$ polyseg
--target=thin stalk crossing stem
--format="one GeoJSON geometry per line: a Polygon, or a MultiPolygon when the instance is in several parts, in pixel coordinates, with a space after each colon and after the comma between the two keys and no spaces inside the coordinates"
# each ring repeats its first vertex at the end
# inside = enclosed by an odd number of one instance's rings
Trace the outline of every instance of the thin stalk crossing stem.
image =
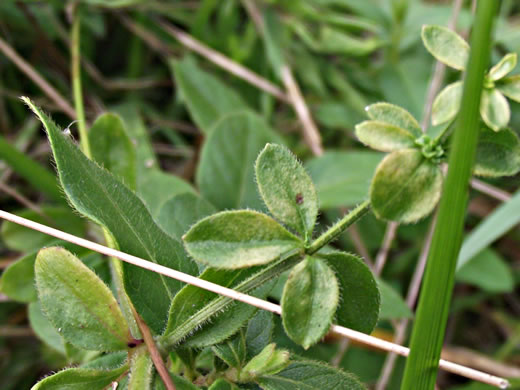
{"type": "Polygon", "coordinates": [[[407,361],[401,390],[434,390],[439,359],[442,346],[453,288],[457,257],[461,246],[465,213],[468,200],[468,190],[478,138],[479,107],[484,75],[489,62],[492,26],[499,3],[495,0],[479,0],[471,43],[471,49],[464,83],[461,107],[450,150],[448,171],[444,189],[440,204],[437,224],[433,238],[415,322],[411,340],[411,353],[407,361]]]}

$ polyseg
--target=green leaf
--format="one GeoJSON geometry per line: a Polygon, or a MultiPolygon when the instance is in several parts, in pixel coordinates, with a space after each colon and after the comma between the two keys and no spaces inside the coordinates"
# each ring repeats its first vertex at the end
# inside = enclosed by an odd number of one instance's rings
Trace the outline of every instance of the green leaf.
{"type": "MultiPolygon", "coordinates": [[[[40,208],[44,215],[32,210],[26,209],[14,212],[15,215],[43,224],[47,225],[77,236],[83,236],[86,232],[86,225],[85,220],[76,215],[69,207],[55,206],[45,206],[40,208]]],[[[1,228],[2,239],[9,248],[15,250],[22,252],[29,252],[40,248],[55,240],[55,238],[40,232],[22,226],[9,221],[4,221],[1,228]]]]}
{"type": "Polygon", "coordinates": [[[515,75],[513,76],[507,77],[503,79],[496,83],[496,87],[499,91],[510,99],[520,103],[520,75],[515,75]]]}
{"type": "Polygon", "coordinates": [[[388,103],[382,102],[380,103],[376,103],[366,107],[366,112],[369,118],[375,121],[387,123],[405,130],[416,138],[422,136],[422,130],[416,119],[406,110],[396,105],[388,103]]]}
{"type": "Polygon", "coordinates": [[[289,360],[290,356],[289,351],[276,349],[276,344],[272,343],[264,348],[260,353],[252,358],[243,369],[240,374],[239,379],[242,381],[251,381],[258,377],[266,375],[272,375],[278,373],[290,364],[289,360]]]}
{"type": "Polygon", "coordinates": [[[520,223],[520,213],[517,212],[520,210],[520,191],[517,191],[511,199],[503,203],[490,214],[466,236],[460,251],[457,264],[457,269],[459,269],[481,251],[507,232],[517,224],[520,223]]]}
{"type": "MultiPolygon", "coordinates": [[[[164,345],[171,346],[177,345],[182,339],[184,347],[203,347],[221,342],[234,334],[255,314],[257,309],[250,305],[233,301],[228,304],[223,304],[221,297],[214,293],[187,284],[177,295],[172,302],[168,325],[161,340],[164,345]]],[[[208,268],[198,277],[222,286],[235,289],[258,271],[258,267],[231,271],[208,268]]],[[[248,293],[264,299],[274,283],[268,283],[248,293]]]]}
{"type": "Polygon", "coordinates": [[[339,289],[337,279],[333,272],[324,261],[317,258],[308,257],[293,268],[284,287],[281,304],[283,326],[289,338],[306,349],[320,340],[326,333],[330,326],[339,301],[339,289]]]}
{"type": "Polygon", "coordinates": [[[267,390],[299,390],[303,389],[308,390],[338,389],[347,390],[365,390],[366,388],[351,374],[346,373],[339,369],[321,363],[310,361],[297,361],[292,363],[282,371],[274,375],[267,375],[262,377],[257,380],[262,389],[267,390]]]}
{"type": "Polygon", "coordinates": [[[152,378],[154,373],[152,360],[146,347],[147,346],[140,346],[133,354],[130,363],[130,370],[127,390],[151,390],[152,386],[152,378]]]}
{"type": "Polygon", "coordinates": [[[435,25],[425,25],[422,29],[421,36],[425,47],[436,59],[453,68],[464,71],[469,55],[469,45],[464,39],[450,29],[446,27],[435,25]]]}
{"type": "Polygon", "coordinates": [[[387,152],[389,152],[401,149],[414,147],[415,137],[405,129],[383,122],[371,120],[369,121],[365,121],[355,126],[356,137],[364,144],[376,150],[387,152]]]}
{"type": "Polygon", "coordinates": [[[238,388],[233,384],[222,378],[218,378],[208,389],[209,390],[238,390],[238,388]]]}
{"type": "Polygon", "coordinates": [[[136,189],[136,160],[134,147],[125,129],[122,119],[117,115],[110,113],[106,113],[98,117],[90,129],[88,136],[92,155],[92,159],[109,171],[121,181],[125,183],[130,189],[136,189]]]}
{"type": "Polygon", "coordinates": [[[110,370],[102,370],[79,368],[69,368],[47,377],[42,380],[32,387],[32,390],[102,390],[110,386],[112,382],[116,380],[127,371],[128,367],[126,364],[116,369],[110,370]]]}
{"type": "Polygon", "coordinates": [[[157,221],[162,228],[168,233],[177,239],[181,239],[182,235],[192,226],[198,221],[208,216],[217,212],[214,206],[201,197],[190,192],[177,195],[166,201],[160,209],[157,215],[157,221]]]}
{"type": "Polygon", "coordinates": [[[95,274],[78,259],[69,252],[61,248],[54,247],[40,250],[35,265],[35,276],[40,302],[50,321],[62,336],[73,345],[89,350],[108,351],[126,349],[131,337],[129,330],[117,302],[109,289],[95,274]]]}
{"type": "MultiPolygon", "coordinates": [[[[175,390],[200,390],[202,389],[193,384],[183,377],[174,374],[170,372],[170,375],[175,386],[175,390]]],[[[166,390],[163,382],[159,375],[156,375],[154,383],[153,390],[166,390]]]]}
{"type": "Polygon", "coordinates": [[[511,176],[516,174],[520,169],[520,141],[516,133],[507,128],[497,132],[491,130],[483,127],[480,134],[476,152],[476,160],[474,170],[474,174],[486,177],[490,177],[511,176]]]}
{"type": "Polygon", "coordinates": [[[176,83],[194,121],[201,129],[204,133],[208,134],[211,130],[214,124],[225,115],[236,111],[243,110],[248,108],[241,97],[217,78],[211,74],[200,69],[191,57],[186,57],[181,61],[170,60],[169,64],[175,77],[176,83]]]}
{"type": "Polygon", "coordinates": [[[291,152],[285,147],[280,145],[268,144],[259,155],[256,161],[255,167],[257,183],[260,193],[270,212],[275,218],[301,234],[306,240],[311,238],[318,212],[318,205],[316,191],[311,179],[302,166],[291,152]]]}
{"type": "Polygon", "coordinates": [[[384,158],[377,169],[370,190],[370,198],[374,212],[378,218],[406,223],[414,222],[428,215],[436,205],[440,197],[443,178],[439,167],[423,157],[420,151],[413,149],[405,149],[393,152],[384,158]]]}
{"type": "Polygon", "coordinates": [[[167,201],[176,195],[189,192],[190,193],[195,193],[194,189],[190,184],[180,177],[157,170],[149,171],[139,182],[138,185],[137,194],[145,204],[153,217],[157,217],[161,208],[165,203],[167,201]]]}
{"type": "Polygon", "coordinates": [[[318,255],[326,260],[327,264],[333,269],[339,284],[340,292],[340,300],[336,312],[336,320],[337,324],[357,330],[365,333],[369,333],[373,330],[377,323],[380,309],[380,293],[376,282],[370,270],[363,260],[354,255],[343,252],[333,252],[325,254],[318,255]]]}
{"type": "Polygon", "coordinates": [[[190,229],[183,238],[187,252],[197,261],[212,267],[218,268],[233,269],[265,264],[278,258],[283,254],[292,250],[302,247],[302,242],[267,215],[250,210],[238,210],[221,212],[201,220],[190,229]]]}
{"type": "Polygon", "coordinates": [[[438,94],[434,101],[432,108],[432,125],[436,126],[449,121],[455,117],[459,111],[462,94],[462,80],[448,85],[438,94]]]}
{"type": "Polygon", "coordinates": [[[458,269],[456,273],[456,281],[467,283],[477,286],[490,293],[503,293],[512,292],[514,287],[514,281],[511,269],[501,256],[496,252],[490,249],[484,249],[471,260],[458,269]]]}
{"type": "Polygon", "coordinates": [[[511,72],[516,66],[517,62],[517,53],[508,53],[494,66],[489,70],[488,76],[491,80],[496,81],[501,79],[511,72]]]}
{"type": "MultiPolygon", "coordinates": [[[[63,188],[70,201],[80,213],[107,228],[116,240],[120,250],[138,257],[144,258],[161,265],[193,275],[198,272],[197,266],[187,258],[180,243],[168,235],[158,227],[144,205],[137,196],[108,172],[102,169],[83,155],[68,137],[64,136],[56,125],[27,98],[25,101],[43,122],[48,134],[63,188]]],[[[182,286],[180,282],[123,262],[125,288],[137,311],[154,332],[159,333],[164,329],[171,300],[182,286]]]]}
{"type": "Polygon", "coordinates": [[[257,192],[254,177],[254,164],[258,155],[267,143],[280,143],[278,136],[271,130],[264,120],[251,112],[241,112],[224,117],[212,129],[202,149],[200,161],[196,176],[196,180],[202,196],[219,209],[250,208],[260,210],[264,209],[263,204],[257,192]]]}
{"type": "Polygon", "coordinates": [[[383,280],[379,279],[378,284],[381,295],[381,310],[379,316],[380,319],[385,320],[391,320],[405,318],[412,318],[413,314],[409,307],[399,293],[383,280]]]}
{"type": "Polygon", "coordinates": [[[382,154],[370,151],[327,151],[322,156],[312,159],[306,164],[306,168],[317,188],[319,202],[321,209],[327,209],[350,206],[354,205],[366,199],[369,193],[370,181],[378,164],[381,162],[382,154]]]}
{"type": "Polygon", "coordinates": [[[249,321],[246,333],[246,341],[247,357],[249,359],[258,354],[271,342],[274,328],[273,314],[264,310],[259,310],[251,320],[249,321]]]}
{"type": "Polygon", "coordinates": [[[37,301],[35,302],[31,302],[28,307],[28,314],[30,326],[38,338],[55,350],[66,356],[66,352],[63,338],[43,313],[40,303],[37,301]]]}
{"type": "Polygon", "coordinates": [[[320,31],[320,40],[316,49],[324,53],[330,53],[347,55],[352,56],[366,56],[383,46],[383,42],[379,39],[371,37],[361,39],[354,35],[348,34],[340,29],[323,26],[320,31]]]}
{"type": "Polygon", "coordinates": [[[245,337],[244,333],[241,329],[237,334],[230,339],[223,342],[212,347],[212,351],[221,359],[225,362],[231,367],[241,368],[244,364],[246,359],[246,352],[245,337]]]}
{"type": "Polygon", "coordinates": [[[498,89],[494,89],[490,90],[484,89],[482,93],[480,108],[480,113],[482,118],[488,127],[495,131],[498,131],[506,127],[509,122],[511,113],[510,112],[509,104],[507,100],[498,89]]]}

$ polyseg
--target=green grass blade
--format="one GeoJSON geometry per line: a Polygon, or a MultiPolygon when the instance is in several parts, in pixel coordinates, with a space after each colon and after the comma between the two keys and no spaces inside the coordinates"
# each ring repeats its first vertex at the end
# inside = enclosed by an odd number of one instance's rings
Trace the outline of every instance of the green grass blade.
{"type": "Polygon", "coordinates": [[[449,168],[439,209],[438,222],[434,235],[411,341],[411,351],[406,366],[401,389],[420,390],[434,390],[440,353],[442,346],[454,281],[454,275],[463,232],[463,226],[468,196],[468,185],[474,160],[478,136],[479,106],[484,74],[489,61],[492,26],[499,2],[492,0],[480,0],[478,6],[472,37],[470,56],[464,83],[462,104],[449,158],[449,168]]]}

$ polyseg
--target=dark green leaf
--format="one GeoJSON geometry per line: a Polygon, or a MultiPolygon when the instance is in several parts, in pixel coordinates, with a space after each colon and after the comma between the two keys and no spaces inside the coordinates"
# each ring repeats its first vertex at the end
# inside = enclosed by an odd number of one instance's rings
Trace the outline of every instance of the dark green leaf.
{"type": "Polygon", "coordinates": [[[210,133],[202,149],[200,162],[197,172],[196,179],[202,196],[209,201],[219,209],[244,208],[251,208],[260,210],[264,208],[261,200],[257,192],[254,177],[254,163],[259,153],[267,143],[280,143],[278,136],[268,127],[264,120],[251,112],[241,112],[224,117],[216,124],[210,133]]]}
{"type": "Polygon", "coordinates": [[[306,166],[317,189],[319,202],[321,209],[327,209],[354,205],[364,200],[368,196],[371,179],[377,166],[380,162],[383,154],[369,151],[350,151],[346,152],[336,151],[329,151],[320,156],[309,161],[306,166]]]}
{"type": "MultiPolygon", "coordinates": [[[[176,390],[199,390],[202,389],[193,384],[183,377],[170,373],[173,382],[176,390]]],[[[153,390],[166,390],[163,382],[159,375],[156,375],[154,383],[153,390]]]]}
{"type": "Polygon", "coordinates": [[[344,390],[363,390],[367,389],[351,374],[348,374],[339,369],[331,367],[321,363],[309,361],[297,361],[292,363],[284,370],[274,375],[267,375],[258,379],[259,385],[265,390],[299,390],[303,389],[308,390],[339,389],[344,390]]]}
{"type": "Polygon", "coordinates": [[[432,125],[435,126],[449,121],[455,117],[459,111],[461,98],[462,98],[462,82],[460,81],[448,85],[438,94],[434,101],[432,109],[432,125]]]}
{"type": "Polygon", "coordinates": [[[332,252],[326,254],[320,255],[334,271],[339,284],[340,292],[340,299],[336,314],[336,318],[337,324],[357,330],[366,333],[370,333],[374,328],[378,320],[380,305],[380,293],[376,282],[370,270],[362,260],[356,256],[342,252],[332,252]]]}
{"type": "Polygon", "coordinates": [[[136,160],[134,147],[125,129],[124,124],[120,117],[111,113],[107,113],[98,117],[90,129],[88,137],[92,154],[92,159],[109,171],[121,181],[125,183],[130,189],[136,189],[136,160]]]}
{"type": "Polygon", "coordinates": [[[383,102],[370,105],[371,106],[366,107],[366,112],[369,118],[375,121],[387,123],[405,130],[416,138],[422,136],[422,131],[420,126],[416,119],[406,110],[396,105],[383,102]]]}
{"type": "Polygon", "coordinates": [[[89,269],[78,259],[69,252],[61,248],[54,247],[41,250],[37,257],[35,265],[35,277],[40,301],[44,310],[52,324],[64,338],[72,344],[84,349],[104,351],[126,349],[131,338],[129,330],[116,300],[106,285],[89,269]]]}
{"type": "Polygon", "coordinates": [[[268,144],[259,155],[255,165],[257,184],[262,197],[272,215],[280,221],[301,234],[307,240],[311,238],[318,211],[318,205],[316,191],[311,179],[302,166],[285,146],[268,144]]]}
{"type": "Polygon", "coordinates": [[[420,151],[413,149],[405,149],[393,152],[383,159],[377,169],[371,185],[370,194],[371,203],[375,214],[379,218],[406,223],[414,222],[428,215],[436,205],[440,197],[442,186],[442,174],[438,166],[423,157],[420,151]]]}
{"type": "Polygon", "coordinates": [[[271,342],[273,330],[274,329],[273,314],[265,310],[261,310],[256,313],[256,315],[249,321],[246,333],[246,338],[247,358],[249,359],[258,354],[271,342]]]}
{"type": "Polygon", "coordinates": [[[248,108],[241,97],[214,76],[200,69],[192,59],[186,56],[183,60],[178,62],[173,60],[169,62],[171,68],[175,76],[175,80],[178,87],[194,121],[206,134],[210,132],[216,122],[229,113],[248,108]]]}
{"type": "Polygon", "coordinates": [[[189,230],[183,238],[187,252],[197,261],[215,268],[233,269],[253,266],[267,263],[278,258],[285,253],[302,246],[302,242],[267,215],[250,210],[239,210],[222,212],[206,218],[200,221],[189,230]]]}
{"type": "Polygon", "coordinates": [[[47,318],[42,311],[40,303],[37,301],[29,304],[28,311],[29,322],[37,337],[52,348],[66,356],[66,352],[63,338],[47,318]]]}
{"type": "MultiPolygon", "coordinates": [[[[39,109],[26,99],[26,103],[30,106],[44,124],[50,139],[61,182],[70,201],[79,212],[107,228],[115,238],[120,250],[125,252],[186,273],[197,274],[197,266],[186,257],[182,247],[178,241],[169,236],[157,226],[145,206],[135,194],[106,171],[93,162],[87,159],[68,138],[62,135],[58,127],[39,109]]],[[[134,266],[123,262],[125,288],[136,309],[153,331],[160,333],[166,324],[171,299],[182,286],[180,282],[134,266]]]]}
{"type": "Polygon", "coordinates": [[[401,149],[414,147],[415,143],[414,144],[415,139],[413,135],[405,129],[383,122],[371,120],[363,122],[355,126],[356,135],[361,142],[373,149],[386,152],[390,152],[401,149]]]}
{"type": "Polygon", "coordinates": [[[238,390],[238,389],[235,385],[230,382],[229,382],[222,378],[218,378],[208,389],[209,390],[238,390]]]}
{"type": "Polygon", "coordinates": [[[464,70],[469,56],[469,45],[465,40],[453,31],[446,27],[435,25],[428,25],[423,26],[421,35],[424,45],[427,49],[436,59],[453,68],[460,70],[464,70]]]}
{"type": "Polygon", "coordinates": [[[328,331],[337,308],[339,299],[339,290],[338,283],[333,271],[329,268],[325,262],[317,258],[308,257],[293,268],[284,287],[281,304],[283,325],[287,334],[292,340],[306,349],[320,340],[328,331]]]}
{"type": "Polygon", "coordinates": [[[212,351],[221,359],[225,362],[231,367],[241,368],[244,364],[246,359],[246,352],[245,337],[244,333],[241,329],[238,333],[231,338],[223,342],[212,347],[212,351]]]}
{"type": "Polygon", "coordinates": [[[506,127],[510,119],[510,111],[509,104],[507,100],[498,89],[490,89],[492,90],[483,89],[480,106],[480,113],[482,118],[488,127],[495,131],[498,131],[506,127]]]}
{"type": "Polygon", "coordinates": [[[413,315],[410,309],[399,293],[395,290],[387,283],[380,279],[378,283],[381,295],[381,308],[379,316],[380,319],[389,320],[404,318],[411,318],[413,315]]]}
{"type": "Polygon", "coordinates": [[[490,177],[511,176],[516,174],[520,169],[520,141],[517,135],[509,129],[504,129],[498,132],[495,132],[487,128],[483,128],[480,134],[476,152],[476,158],[474,170],[475,175],[490,177]]]}

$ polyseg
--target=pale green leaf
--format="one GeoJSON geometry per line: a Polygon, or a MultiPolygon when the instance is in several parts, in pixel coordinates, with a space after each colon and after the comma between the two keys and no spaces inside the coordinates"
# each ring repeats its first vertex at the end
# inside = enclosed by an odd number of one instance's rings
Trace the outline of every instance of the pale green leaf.
{"type": "Polygon", "coordinates": [[[422,29],[421,36],[425,47],[436,59],[453,68],[460,70],[464,70],[469,56],[469,45],[465,40],[449,28],[436,25],[425,25],[422,29]]]}
{"type": "Polygon", "coordinates": [[[387,123],[408,131],[411,134],[416,138],[422,136],[422,130],[416,119],[406,110],[399,106],[388,103],[383,102],[379,103],[376,103],[366,107],[366,112],[369,118],[375,121],[387,123]]]}
{"type": "Polygon", "coordinates": [[[513,101],[520,102],[520,75],[516,75],[507,77],[497,82],[496,87],[503,94],[513,101]]]}
{"type": "Polygon", "coordinates": [[[181,61],[170,60],[169,64],[175,77],[176,84],[184,100],[195,123],[199,126],[201,130],[208,134],[215,123],[225,115],[239,110],[243,110],[248,108],[243,99],[234,91],[213,75],[199,68],[193,59],[186,57],[181,61]]]}
{"type": "Polygon", "coordinates": [[[261,195],[271,214],[280,221],[301,234],[306,240],[311,237],[318,212],[318,204],[316,190],[310,177],[294,155],[285,147],[280,145],[268,144],[259,155],[255,165],[257,184],[261,195]]]}
{"type": "Polygon", "coordinates": [[[283,326],[289,338],[306,349],[320,340],[326,333],[330,326],[339,301],[339,288],[337,280],[333,272],[324,261],[317,258],[308,257],[293,268],[284,287],[281,304],[283,326]]]}
{"type": "Polygon", "coordinates": [[[250,210],[238,210],[221,212],[201,220],[190,229],[183,238],[187,252],[197,261],[215,268],[233,269],[265,264],[280,257],[282,254],[302,246],[302,242],[267,215],[250,210]]]}
{"type": "Polygon", "coordinates": [[[356,137],[364,144],[376,150],[387,152],[389,152],[401,149],[414,147],[415,138],[411,133],[404,129],[387,123],[373,120],[365,121],[355,126],[356,137]]]}
{"type": "Polygon", "coordinates": [[[136,164],[135,149],[125,129],[122,119],[117,115],[110,113],[105,113],[96,119],[88,134],[92,155],[92,159],[109,171],[121,181],[125,183],[130,189],[136,189],[136,164]]]}
{"type": "Polygon", "coordinates": [[[488,127],[495,131],[498,131],[506,127],[509,122],[511,113],[510,112],[509,103],[502,93],[497,89],[488,90],[484,89],[482,93],[480,108],[480,113],[482,118],[488,127]]]}
{"type": "Polygon", "coordinates": [[[257,380],[262,389],[267,390],[319,390],[330,389],[353,390],[366,390],[365,386],[354,376],[336,368],[320,363],[306,360],[292,362],[289,366],[282,371],[274,375],[267,375],[262,377],[257,380]]]}
{"type": "Polygon", "coordinates": [[[130,363],[130,370],[127,388],[127,390],[151,390],[152,386],[152,380],[154,373],[152,360],[148,351],[145,345],[143,345],[133,352],[130,363]]]}
{"type": "Polygon", "coordinates": [[[342,252],[333,252],[325,254],[318,255],[326,260],[327,264],[334,270],[340,289],[340,297],[339,304],[336,311],[336,320],[337,324],[366,333],[370,333],[374,328],[378,321],[380,306],[380,293],[376,282],[370,270],[363,260],[354,255],[342,252]]]}
{"type": "Polygon", "coordinates": [[[512,270],[501,256],[496,252],[490,249],[485,249],[457,270],[456,275],[456,280],[462,282],[474,285],[479,287],[485,291],[493,293],[503,293],[512,292],[514,285],[512,270]]]}
{"type": "Polygon", "coordinates": [[[494,66],[489,70],[488,76],[491,80],[496,81],[501,79],[511,72],[516,66],[517,62],[517,53],[508,53],[494,66]]]}
{"type": "Polygon", "coordinates": [[[47,377],[42,380],[33,386],[31,390],[104,390],[109,386],[127,371],[128,367],[126,364],[120,367],[112,370],[101,370],[81,368],[69,368],[47,377]]]}
{"type": "Polygon", "coordinates": [[[317,45],[316,49],[324,53],[330,53],[347,55],[352,56],[366,56],[383,46],[383,41],[374,37],[360,38],[354,35],[349,34],[337,28],[333,28],[325,25],[320,29],[320,39],[317,45]]]}
{"type": "Polygon", "coordinates": [[[62,336],[70,343],[80,348],[91,350],[108,351],[126,349],[128,343],[132,339],[127,325],[116,300],[108,288],[95,273],[69,252],[61,248],[55,247],[40,250],[35,265],[35,276],[39,298],[43,309],[50,321],[62,336]]]}
{"type": "Polygon", "coordinates": [[[405,149],[393,152],[385,157],[378,167],[374,176],[370,190],[370,198],[374,212],[378,218],[406,223],[414,222],[428,215],[436,205],[440,197],[443,179],[442,174],[438,166],[422,156],[421,152],[415,149],[405,149]]]}
{"type": "Polygon", "coordinates": [[[432,108],[432,125],[436,126],[449,121],[455,117],[459,111],[461,98],[462,98],[462,80],[448,85],[438,94],[434,101],[432,108]]]}
{"type": "Polygon", "coordinates": [[[380,313],[379,318],[383,320],[391,320],[403,318],[412,318],[413,315],[410,309],[404,300],[399,293],[383,280],[379,279],[378,284],[381,294],[381,309],[380,313]]]}
{"type": "Polygon", "coordinates": [[[495,132],[487,128],[483,128],[480,134],[476,152],[476,158],[474,170],[474,174],[486,177],[490,177],[511,176],[516,174],[520,169],[520,141],[517,135],[511,130],[506,128],[498,132],[495,132]]]}
{"type": "Polygon", "coordinates": [[[268,345],[257,355],[252,358],[243,369],[240,374],[240,379],[243,381],[250,381],[260,376],[276,374],[288,366],[290,362],[289,361],[290,355],[288,351],[276,349],[276,345],[273,343],[268,345]]]}
{"type": "MultiPolygon", "coordinates": [[[[115,239],[121,251],[131,254],[180,271],[194,275],[198,272],[197,266],[187,258],[180,243],[168,235],[158,227],[145,206],[137,196],[108,172],[84,156],[70,138],[63,135],[56,125],[28,99],[24,99],[44,124],[52,147],[61,183],[70,201],[79,212],[108,229],[115,239]]],[[[179,291],[183,283],[123,262],[125,288],[137,311],[155,333],[160,333],[166,324],[171,298],[179,291]]]]}
{"type": "Polygon", "coordinates": [[[327,209],[350,206],[354,205],[366,199],[368,195],[371,179],[375,171],[383,156],[381,153],[369,151],[327,151],[322,156],[312,159],[305,165],[317,189],[319,202],[321,209],[327,209]]]}
{"type": "Polygon", "coordinates": [[[196,176],[196,180],[202,196],[219,209],[248,208],[262,210],[264,207],[256,188],[254,176],[254,164],[258,155],[267,143],[280,143],[278,136],[271,130],[264,120],[251,112],[241,112],[224,117],[212,129],[202,149],[200,161],[196,176]]]}

